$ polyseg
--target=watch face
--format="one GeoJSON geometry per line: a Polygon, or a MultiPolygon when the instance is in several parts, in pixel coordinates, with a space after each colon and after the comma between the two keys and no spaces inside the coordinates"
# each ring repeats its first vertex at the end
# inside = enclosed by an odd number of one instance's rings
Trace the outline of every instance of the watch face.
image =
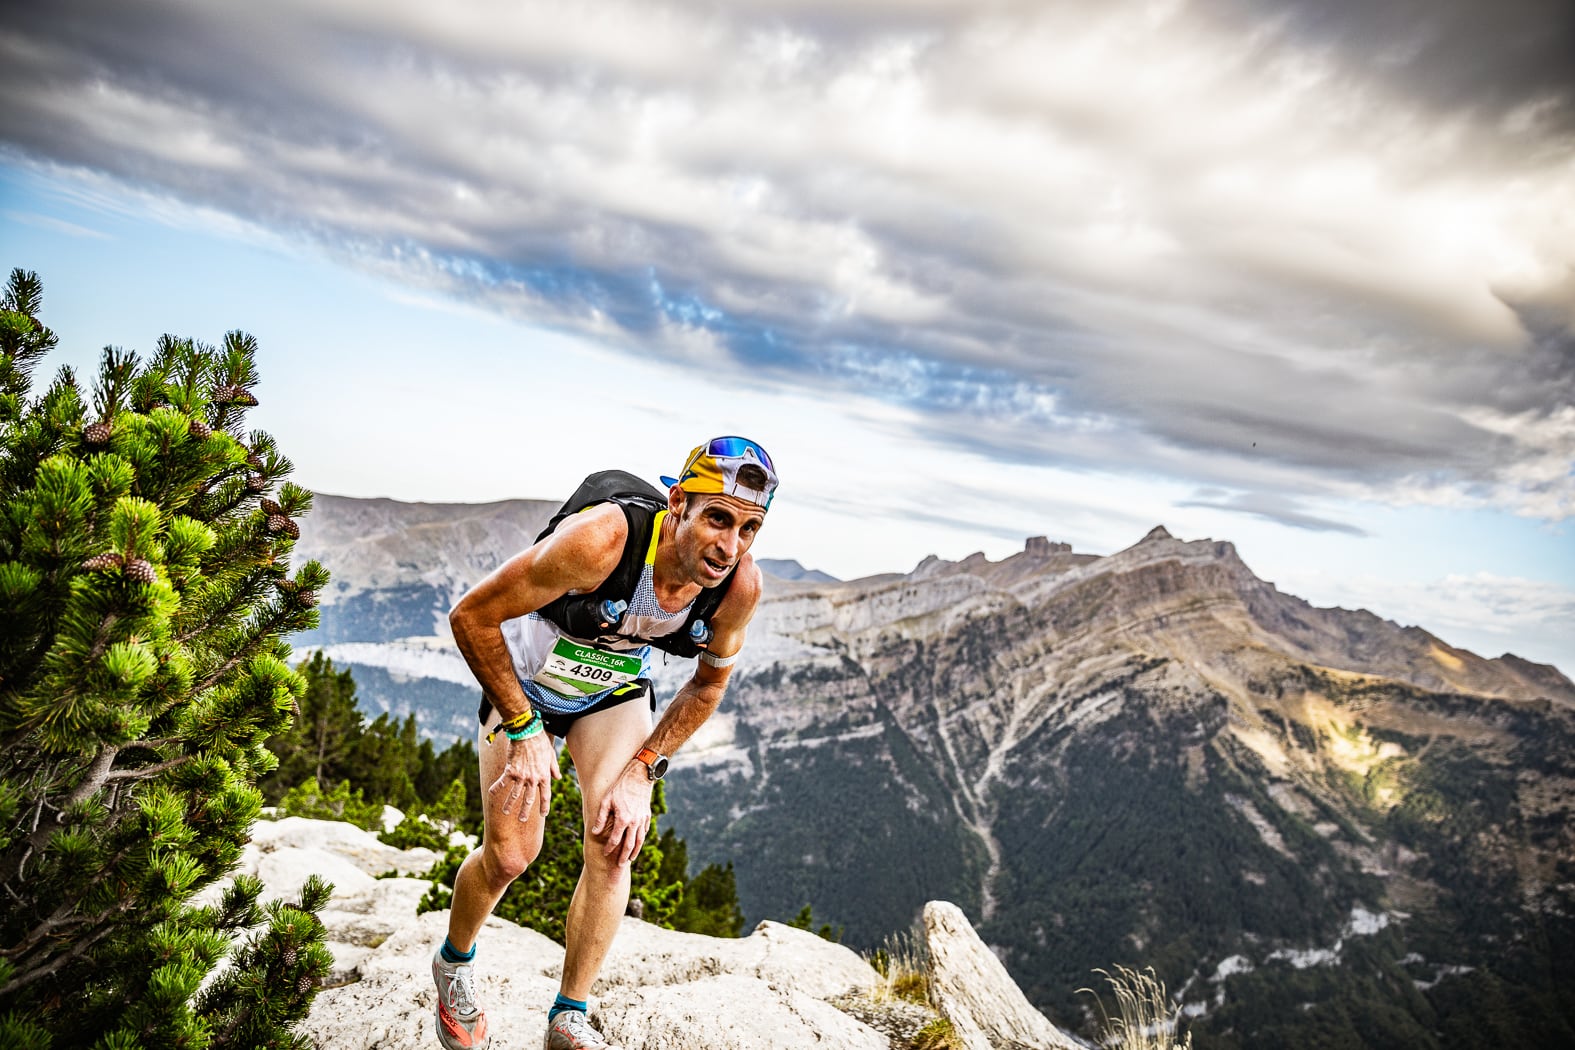
{"type": "Polygon", "coordinates": [[[648,766],[650,780],[654,781],[661,780],[665,775],[668,769],[669,761],[666,756],[658,756],[656,760],[648,766]]]}

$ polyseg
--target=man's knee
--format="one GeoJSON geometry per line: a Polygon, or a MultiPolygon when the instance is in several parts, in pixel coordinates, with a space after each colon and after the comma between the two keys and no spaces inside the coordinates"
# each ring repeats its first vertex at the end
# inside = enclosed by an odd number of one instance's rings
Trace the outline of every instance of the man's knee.
{"type": "Polygon", "coordinates": [[[519,877],[536,858],[540,850],[540,843],[519,842],[515,843],[483,845],[483,864],[489,880],[495,887],[505,887],[519,877]]]}
{"type": "Polygon", "coordinates": [[[583,835],[582,842],[585,870],[591,877],[603,880],[614,887],[629,879],[632,863],[621,861],[617,855],[608,856],[607,852],[608,840],[606,836],[597,836],[587,832],[583,835]]]}

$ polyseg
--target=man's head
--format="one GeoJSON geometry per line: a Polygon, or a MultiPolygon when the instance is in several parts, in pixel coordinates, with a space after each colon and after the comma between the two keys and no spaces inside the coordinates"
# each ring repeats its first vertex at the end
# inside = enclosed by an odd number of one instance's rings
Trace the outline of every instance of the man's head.
{"type": "Polygon", "coordinates": [[[706,588],[720,584],[752,545],[778,483],[769,455],[757,443],[740,437],[725,437],[712,440],[692,450],[678,478],[662,477],[669,488],[669,508],[675,512],[675,533],[679,563],[689,577],[706,588]]]}
{"type": "Polygon", "coordinates": [[[687,493],[727,495],[753,504],[763,511],[769,508],[778,482],[770,457],[758,443],[738,436],[726,436],[713,439],[693,449],[677,479],[663,476],[662,481],[671,488],[675,486],[687,493]]]}

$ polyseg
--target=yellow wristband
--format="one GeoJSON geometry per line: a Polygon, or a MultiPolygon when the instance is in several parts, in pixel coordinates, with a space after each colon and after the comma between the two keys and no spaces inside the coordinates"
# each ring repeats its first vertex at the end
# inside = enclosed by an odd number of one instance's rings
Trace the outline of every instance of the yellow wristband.
{"type": "Polygon", "coordinates": [[[512,741],[520,741],[544,732],[544,726],[538,711],[531,710],[502,723],[487,736],[487,743],[491,743],[500,730],[512,741]]]}

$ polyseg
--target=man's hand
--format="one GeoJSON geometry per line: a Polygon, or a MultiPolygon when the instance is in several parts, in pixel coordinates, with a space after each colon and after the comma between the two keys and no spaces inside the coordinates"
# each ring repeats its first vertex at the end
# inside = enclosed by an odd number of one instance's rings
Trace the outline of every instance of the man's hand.
{"type": "Polygon", "coordinates": [[[650,829],[652,788],[645,764],[631,760],[603,799],[591,830],[594,835],[606,835],[607,843],[603,852],[610,857],[616,856],[620,864],[629,864],[641,849],[650,829]]]}
{"type": "Polygon", "coordinates": [[[544,818],[549,812],[551,780],[561,776],[556,753],[549,736],[543,732],[517,741],[511,740],[505,766],[499,777],[488,789],[490,796],[502,799],[501,812],[506,815],[518,808],[518,819],[523,822],[529,818],[537,804],[544,818]]]}

